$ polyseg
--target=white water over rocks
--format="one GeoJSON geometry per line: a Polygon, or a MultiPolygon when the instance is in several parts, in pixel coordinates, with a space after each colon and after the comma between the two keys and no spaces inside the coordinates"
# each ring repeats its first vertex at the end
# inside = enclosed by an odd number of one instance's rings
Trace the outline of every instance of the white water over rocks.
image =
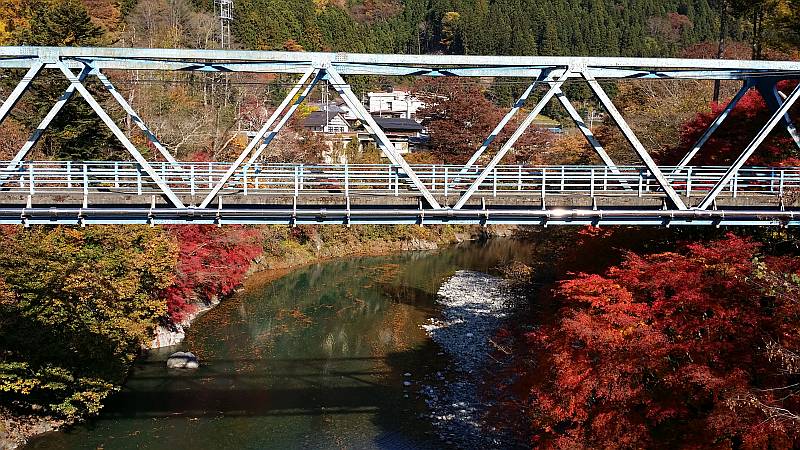
{"type": "Polygon", "coordinates": [[[483,367],[491,351],[490,340],[508,313],[516,298],[506,280],[486,274],[470,271],[459,271],[440,287],[437,302],[443,306],[442,319],[430,319],[430,324],[422,326],[428,334],[454,360],[455,374],[450,378],[437,373],[438,381],[422,387],[436,429],[442,439],[460,448],[495,447],[503,444],[503,437],[481,426],[481,419],[489,406],[479,396],[481,377],[479,372],[483,367]]]}

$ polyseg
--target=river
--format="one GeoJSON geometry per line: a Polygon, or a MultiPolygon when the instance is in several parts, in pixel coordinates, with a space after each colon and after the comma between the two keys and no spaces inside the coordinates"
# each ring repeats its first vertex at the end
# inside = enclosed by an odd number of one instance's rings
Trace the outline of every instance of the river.
{"type": "Polygon", "coordinates": [[[420,382],[448,364],[446,358],[419,326],[438,314],[434,295],[444,280],[460,269],[488,271],[508,261],[530,259],[530,245],[514,240],[498,239],[480,243],[468,243],[433,252],[412,252],[392,256],[345,258],[300,268],[274,280],[260,281],[256,274],[238,294],[195,321],[183,345],[152,352],[138,361],[122,391],[113,397],[99,417],[66,431],[47,434],[31,442],[26,449],[141,449],[145,448],[194,449],[340,449],[344,448],[415,449],[440,448],[425,417],[425,404],[416,391],[420,382]],[[177,350],[189,350],[200,356],[201,369],[190,372],[170,371],[165,368],[165,357],[177,350]]]}

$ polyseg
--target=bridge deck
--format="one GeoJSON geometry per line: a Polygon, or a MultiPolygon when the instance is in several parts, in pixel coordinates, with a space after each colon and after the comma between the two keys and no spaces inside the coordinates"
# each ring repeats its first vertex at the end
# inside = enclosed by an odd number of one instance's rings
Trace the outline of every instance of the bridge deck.
{"type": "MultiPolygon", "coordinates": [[[[681,225],[734,224],[795,225],[793,209],[799,205],[794,193],[800,191],[800,167],[751,167],[741,169],[717,199],[717,210],[673,210],[652,174],[643,166],[620,166],[617,174],[604,166],[537,166],[507,165],[495,167],[479,186],[471,200],[460,211],[449,208],[477,178],[484,168],[441,165],[412,166],[416,174],[444,209],[429,209],[402,169],[394,165],[328,165],[258,164],[238,170],[210,208],[196,208],[223,176],[230,164],[201,162],[153,163],[153,167],[185,204],[193,206],[182,209],[171,207],[154,181],[134,162],[65,162],[41,161],[24,163],[12,171],[0,171],[0,224],[166,223],[248,223],[283,224],[319,223],[432,224],[436,223],[605,224],[681,225]]],[[[726,168],[688,166],[680,169],[660,167],[686,205],[697,205],[725,173],[726,168]]]]}

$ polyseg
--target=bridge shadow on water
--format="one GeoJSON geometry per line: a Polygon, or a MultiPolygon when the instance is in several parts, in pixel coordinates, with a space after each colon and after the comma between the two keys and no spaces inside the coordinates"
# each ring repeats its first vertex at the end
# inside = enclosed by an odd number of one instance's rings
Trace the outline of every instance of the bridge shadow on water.
{"type": "MultiPolygon", "coordinates": [[[[344,416],[366,415],[379,432],[372,440],[373,447],[383,449],[431,449],[448,447],[435,437],[429,421],[424,417],[425,403],[418,393],[421,373],[408,377],[402,376],[409,366],[429,373],[443,369],[447,362],[436,358],[440,350],[435,344],[428,342],[416,348],[379,357],[240,359],[206,360],[198,371],[167,370],[163,360],[149,360],[138,363],[134,375],[122,391],[112,397],[103,413],[104,421],[149,420],[161,421],[178,419],[208,421],[217,419],[244,418],[260,421],[270,418],[305,418],[312,421],[347,420],[344,416]],[[413,384],[407,387],[402,383],[410,379],[413,384]],[[421,361],[433,364],[421,368],[421,361]]],[[[99,424],[86,425],[89,431],[99,424]]]]}

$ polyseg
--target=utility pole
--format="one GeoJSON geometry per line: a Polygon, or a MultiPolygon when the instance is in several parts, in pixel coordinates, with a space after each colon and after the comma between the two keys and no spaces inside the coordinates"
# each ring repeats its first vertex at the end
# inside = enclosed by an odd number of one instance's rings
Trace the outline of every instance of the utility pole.
{"type": "MultiPolygon", "coordinates": [[[[219,21],[219,48],[222,50],[230,49],[232,43],[231,32],[231,24],[233,20],[233,0],[214,0],[214,4],[215,12],[218,13],[219,21]]],[[[223,87],[223,97],[222,102],[223,106],[228,107],[230,92],[229,74],[214,74],[210,74],[212,90],[212,105],[216,96],[215,87],[218,81],[222,83],[223,87]]],[[[216,148],[216,140],[220,133],[220,125],[221,119],[220,112],[220,108],[216,108],[215,135],[214,139],[215,141],[214,147],[216,148]]]]}

